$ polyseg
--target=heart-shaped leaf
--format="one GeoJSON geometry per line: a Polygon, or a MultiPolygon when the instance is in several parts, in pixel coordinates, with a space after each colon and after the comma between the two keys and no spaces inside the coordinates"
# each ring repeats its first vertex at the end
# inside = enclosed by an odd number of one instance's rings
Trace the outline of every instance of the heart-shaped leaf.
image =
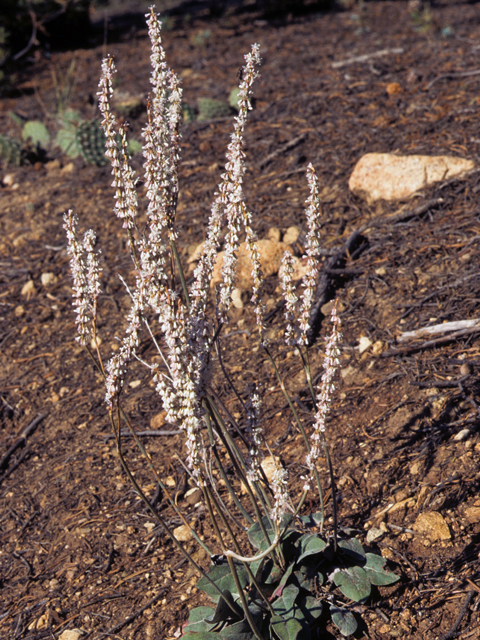
{"type": "Polygon", "coordinates": [[[311,555],[317,554],[323,552],[327,545],[321,538],[314,534],[310,534],[304,535],[300,538],[300,555],[297,561],[298,562],[311,555]]]}
{"type": "Polygon", "coordinates": [[[357,538],[351,538],[346,540],[339,540],[338,545],[347,556],[347,557],[359,564],[363,565],[366,561],[366,555],[362,545],[357,538]]]}
{"type": "Polygon", "coordinates": [[[190,632],[194,633],[202,631],[207,631],[211,630],[212,625],[205,620],[213,614],[214,614],[214,608],[206,606],[200,606],[202,607],[197,607],[191,610],[189,616],[187,624],[185,627],[185,632],[190,632]]]}
{"type": "Polygon", "coordinates": [[[240,605],[235,602],[231,594],[228,590],[224,590],[223,595],[225,599],[219,598],[213,617],[205,620],[208,623],[215,624],[224,623],[227,621],[232,620],[236,622],[244,618],[244,612],[240,605]]]}
{"type": "Polygon", "coordinates": [[[386,561],[383,557],[375,554],[367,553],[366,555],[367,561],[366,565],[363,567],[372,585],[383,586],[393,584],[401,578],[393,573],[385,570],[384,566],[386,561]]]}
{"type": "Polygon", "coordinates": [[[357,602],[365,599],[370,595],[371,589],[371,584],[369,579],[363,568],[356,566],[347,569],[339,570],[334,573],[333,580],[336,585],[345,596],[350,599],[357,602]]]}
{"type": "Polygon", "coordinates": [[[356,620],[354,616],[350,611],[332,606],[330,610],[332,621],[337,627],[344,636],[352,635],[356,630],[358,625],[356,620]]]}
{"type": "MultiPolygon", "coordinates": [[[[219,587],[221,591],[227,590],[232,594],[233,598],[238,598],[239,596],[235,581],[230,571],[229,564],[213,567],[208,574],[209,578],[219,587]]],[[[207,593],[215,604],[220,597],[218,592],[206,578],[202,577],[197,583],[196,587],[207,593]]],[[[236,567],[240,583],[243,589],[249,582],[249,577],[245,568],[241,565],[236,567]]]]}

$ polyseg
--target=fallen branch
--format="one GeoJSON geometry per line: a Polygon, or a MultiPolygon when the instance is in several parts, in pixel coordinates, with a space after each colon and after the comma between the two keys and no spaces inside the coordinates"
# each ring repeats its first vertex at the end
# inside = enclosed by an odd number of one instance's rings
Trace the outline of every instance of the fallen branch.
{"type": "Polygon", "coordinates": [[[426,85],[425,90],[427,91],[438,81],[443,79],[458,78],[469,77],[474,76],[480,74],[480,70],[473,70],[475,71],[463,72],[454,72],[440,75],[435,78],[426,85]]]}
{"type": "Polygon", "coordinates": [[[474,330],[480,330],[480,319],[472,319],[468,320],[454,321],[430,326],[424,327],[416,330],[404,332],[397,338],[397,342],[404,342],[411,339],[416,339],[424,336],[433,335],[446,334],[444,333],[456,332],[467,329],[474,330]]]}
{"type": "Polygon", "coordinates": [[[342,61],[332,62],[332,68],[341,68],[350,64],[366,62],[370,60],[388,55],[395,55],[400,54],[404,52],[404,48],[391,48],[377,51],[369,54],[365,54],[349,58],[342,61]]]}
{"type": "Polygon", "coordinates": [[[22,432],[15,442],[11,446],[4,455],[0,461],[0,472],[7,468],[9,462],[15,451],[25,444],[26,440],[34,431],[40,422],[45,418],[47,414],[45,413],[36,417],[22,432]]]}
{"type": "MultiPolygon", "coordinates": [[[[148,436],[146,437],[169,436],[178,435],[182,433],[182,430],[148,430],[136,432],[134,434],[127,430],[122,430],[120,434],[121,437],[148,436]]],[[[115,434],[101,434],[101,436],[105,441],[116,437],[115,434]]]]}

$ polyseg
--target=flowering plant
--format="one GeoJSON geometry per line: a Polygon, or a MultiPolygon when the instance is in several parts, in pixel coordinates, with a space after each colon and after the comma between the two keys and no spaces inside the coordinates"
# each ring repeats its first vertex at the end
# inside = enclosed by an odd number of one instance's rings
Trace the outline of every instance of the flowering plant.
{"type": "Polygon", "coordinates": [[[309,361],[307,336],[318,268],[320,212],[318,181],[312,164],[306,169],[310,191],[306,212],[308,231],[305,246],[307,266],[298,323],[296,319],[299,302],[292,280],[292,255],[285,254],[281,271],[287,321],[286,342],[297,349],[305,368],[315,414],[312,427],[305,429],[281,379],[265,337],[261,262],[243,189],[245,166],[243,140],[252,91],[260,62],[259,45],[253,45],[242,72],[238,96],[238,110],[221,180],[213,203],[204,246],[190,288],[186,282],[177,249],[175,219],[179,189],[177,169],[180,157],[181,88],[178,78],[167,65],[160,35],[161,24],[152,8],[147,20],[152,44],[152,93],[148,108],[148,121],[143,132],[144,180],[148,200],[146,230],[139,229],[136,178],[128,157],[125,125],[119,125],[110,107],[115,69],[113,58],[104,59],[98,97],[115,191],[115,213],[123,222],[136,275],[135,287],[127,288],[132,300],[125,336],[114,354],[104,366],[96,330],[97,299],[100,292],[100,270],[93,231],[87,231],[82,242],[77,237],[77,219],[71,211],[65,214],[79,342],[85,346],[104,377],[108,410],[121,465],[141,499],[178,548],[203,576],[196,585],[211,597],[217,608],[201,607],[193,610],[183,633],[190,640],[270,638],[289,639],[314,637],[327,601],[331,618],[344,635],[355,632],[357,622],[345,598],[361,602],[370,596],[371,585],[392,584],[398,577],[384,569],[384,559],[365,552],[357,538],[338,539],[334,476],[325,436],[326,419],[334,392],[333,378],[339,365],[340,324],[335,305],[332,314],[333,329],[325,350],[324,372],[318,389],[314,388],[309,361]],[[211,367],[220,332],[229,319],[238,249],[243,234],[252,264],[253,293],[251,298],[264,352],[272,365],[306,446],[305,473],[302,490],[295,501],[288,489],[288,472],[270,450],[261,423],[261,389],[256,383],[249,386],[245,402],[227,377],[243,408],[244,428],[232,417],[216,392],[211,367]],[[185,436],[186,457],[181,463],[200,492],[218,543],[219,558],[190,526],[164,482],[121,405],[128,365],[136,358],[148,368],[170,423],[177,424],[185,436]],[[217,562],[207,574],[179,541],[164,514],[157,511],[134,476],[122,449],[122,424],[128,428],[163,494],[195,539],[217,562]],[[332,488],[333,532],[330,539],[324,537],[324,507],[316,461],[324,454],[332,488]],[[216,293],[214,312],[209,314],[209,288],[224,225],[226,229],[221,286],[216,293]],[[141,361],[137,353],[142,330],[148,334],[159,356],[153,362],[141,361]],[[305,499],[315,484],[319,493],[320,513],[304,515],[305,499]],[[263,459],[267,451],[274,463],[273,473],[267,478],[263,459]],[[227,472],[227,466],[234,469],[234,480],[227,472]],[[239,497],[239,484],[244,488],[244,497],[239,497]],[[222,490],[230,494],[228,502],[222,495],[222,490]],[[244,554],[248,544],[254,551],[244,554]]]}

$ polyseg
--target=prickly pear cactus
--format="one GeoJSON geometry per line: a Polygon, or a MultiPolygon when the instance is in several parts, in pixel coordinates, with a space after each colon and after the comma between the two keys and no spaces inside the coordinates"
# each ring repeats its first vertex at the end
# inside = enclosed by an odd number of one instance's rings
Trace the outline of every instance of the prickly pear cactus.
{"type": "Polygon", "coordinates": [[[105,136],[97,119],[80,123],[77,128],[75,133],[76,141],[82,156],[87,163],[94,164],[100,166],[108,164],[108,160],[105,156],[105,136]]]}
{"type": "Polygon", "coordinates": [[[222,101],[205,98],[199,98],[197,102],[199,113],[198,120],[202,121],[219,118],[230,116],[230,108],[228,103],[222,101]]]}
{"type": "Polygon", "coordinates": [[[21,163],[21,150],[22,146],[21,141],[16,139],[9,136],[4,136],[0,134],[0,156],[7,164],[11,164],[19,166],[21,163]]]}

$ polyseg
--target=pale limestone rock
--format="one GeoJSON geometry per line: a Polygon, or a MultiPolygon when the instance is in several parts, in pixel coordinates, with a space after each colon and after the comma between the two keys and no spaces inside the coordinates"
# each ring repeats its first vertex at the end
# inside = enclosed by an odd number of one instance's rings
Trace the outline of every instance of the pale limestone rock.
{"type": "Polygon", "coordinates": [[[41,274],[41,282],[42,286],[47,287],[54,284],[58,282],[58,278],[57,277],[54,273],[50,272],[45,272],[41,274]]]}
{"type": "Polygon", "coordinates": [[[267,236],[267,238],[275,242],[279,242],[281,238],[281,233],[279,228],[275,227],[271,227],[268,231],[267,236]]]}
{"type": "MultiPolygon", "coordinates": [[[[285,251],[293,252],[292,248],[284,243],[274,241],[266,239],[263,239],[256,242],[260,257],[260,261],[261,267],[264,277],[276,274],[279,270],[282,258],[285,251]]],[[[253,285],[252,270],[252,265],[246,243],[241,243],[238,250],[237,254],[236,277],[235,284],[237,288],[243,291],[250,289],[253,285]]],[[[211,283],[212,287],[223,281],[222,270],[225,251],[221,251],[217,256],[213,272],[211,283]]]]}
{"type": "Polygon", "coordinates": [[[165,425],[166,415],[166,411],[161,411],[161,412],[153,416],[150,421],[150,426],[152,430],[159,430],[165,425]]]}
{"type": "Polygon", "coordinates": [[[28,280],[23,286],[21,290],[21,295],[26,296],[26,297],[28,301],[31,297],[36,295],[36,289],[33,280],[28,280]]]}
{"type": "Polygon", "coordinates": [[[472,170],[475,166],[473,161],[451,156],[422,156],[418,155],[402,156],[385,153],[368,153],[357,162],[349,181],[349,188],[354,194],[364,198],[370,203],[380,200],[392,201],[408,198],[416,192],[432,183],[445,180],[472,170]]]}
{"type": "Polygon", "coordinates": [[[58,638],[58,640],[79,640],[83,634],[81,630],[75,629],[71,629],[73,630],[64,630],[58,638]]]}
{"type": "Polygon", "coordinates": [[[430,542],[443,541],[447,541],[451,539],[451,536],[449,528],[444,518],[439,512],[432,511],[422,513],[418,516],[413,526],[413,529],[418,532],[425,535],[430,542]]]}
{"type": "Polygon", "coordinates": [[[287,229],[283,239],[284,244],[292,244],[296,242],[300,234],[300,229],[296,226],[292,226],[287,229]]]}
{"type": "Polygon", "coordinates": [[[173,534],[177,541],[182,542],[186,542],[192,539],[193,537],[191,529],[185,525],[180,525],[173,530],[173,534]]]}

